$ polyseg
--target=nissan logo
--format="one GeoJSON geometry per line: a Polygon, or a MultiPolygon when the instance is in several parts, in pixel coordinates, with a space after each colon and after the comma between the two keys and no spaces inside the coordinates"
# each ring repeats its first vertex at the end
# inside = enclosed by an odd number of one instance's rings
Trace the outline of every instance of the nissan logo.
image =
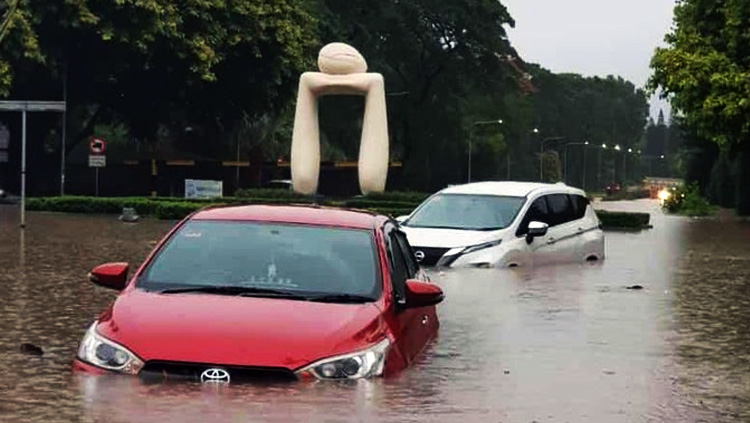
{"type": "Polygon", "coordinates": [[[425,253],[423,251],[419,250],[414,253],[415,259],[416,257],[417,262],[421,262],[425,257],[425,253]]]}
{"type": "Polygon", "coordinates": [[[201,382],[208,383],[230,383],[230,375],[226,370],[217,368],[211,368],[203,371],[200,377],[201,382]]]}

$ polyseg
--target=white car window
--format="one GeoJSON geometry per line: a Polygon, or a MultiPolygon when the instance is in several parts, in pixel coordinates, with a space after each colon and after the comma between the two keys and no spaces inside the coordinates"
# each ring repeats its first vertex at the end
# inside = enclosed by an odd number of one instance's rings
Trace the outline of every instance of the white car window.
{"type": "Polygon", "coordinates": [[[561,225],[571,221],[576,220],[576,214],[573,208],[573,206],[567,194],[551,194],[546,196],[551,216],[550,222],[546,222],[551,226],[561,225]]]}

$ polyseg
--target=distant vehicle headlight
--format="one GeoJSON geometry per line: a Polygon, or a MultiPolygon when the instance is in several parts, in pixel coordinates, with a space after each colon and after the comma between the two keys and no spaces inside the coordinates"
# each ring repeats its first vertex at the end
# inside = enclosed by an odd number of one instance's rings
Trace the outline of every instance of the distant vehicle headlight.
{"type": "Polygon", "coordinates": [[[87,331],[79,347],[78,354],[78,358],[97,367],[122,373],[134,375],[140,371],[144,364],[137,356],[122,346],[107,339],[96,333],[96,326],[98,322],[94,322],[87,331]]]}
{"type": "Polygon", "coordinates": [[[386,338],[366,350],[348,354],[329,358],[318,361],[298,371],[297,375],[302,377],[309,376],[313,376],[319,379],[357,379],[378,376],[382,375],[384,368],[385,357],[390,344],[389,340],[386,338]]]}
{"type": "Polygon", "coordinates": [[[666,189],[659,191],[658,196],[661,201],[662,204],[671,197],[671,193],[667,190],[666,189]]]}

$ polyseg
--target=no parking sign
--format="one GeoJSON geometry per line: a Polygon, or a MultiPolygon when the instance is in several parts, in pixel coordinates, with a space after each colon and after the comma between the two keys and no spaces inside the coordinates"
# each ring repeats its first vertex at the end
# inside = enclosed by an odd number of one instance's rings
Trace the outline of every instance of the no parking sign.
{"type": "Polygon", "coordinates": [[[90,143],[89,167],[106,167],[106,158],[105,153],[106,147],[106,143],[103,139],[99,138],[93,138],[90,143]]]}

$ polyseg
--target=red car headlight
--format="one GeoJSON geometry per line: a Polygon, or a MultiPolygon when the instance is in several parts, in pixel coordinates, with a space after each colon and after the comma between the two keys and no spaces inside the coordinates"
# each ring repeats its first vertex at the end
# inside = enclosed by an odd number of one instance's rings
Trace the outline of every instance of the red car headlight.
{"type": "Polygon", "coordinates": [[[390,343],[386,337],[385,339],[365,350],[320,360],[296,372],[297,376],[301,378],[309,376],[313,376],[319,379],[357,379],[377,376],[381,376],[383,372],[385,359],[390,343]]]}
{"type": "Polygon", "coordinates": [[[77,356],[80,360],[101,368],[127,374],[135,375],[141,370],[144,364],[137,356],[122,346],[99,335],[96,331],[97,322],[94,322],[87,331],[79,347],[77,356]]]}

